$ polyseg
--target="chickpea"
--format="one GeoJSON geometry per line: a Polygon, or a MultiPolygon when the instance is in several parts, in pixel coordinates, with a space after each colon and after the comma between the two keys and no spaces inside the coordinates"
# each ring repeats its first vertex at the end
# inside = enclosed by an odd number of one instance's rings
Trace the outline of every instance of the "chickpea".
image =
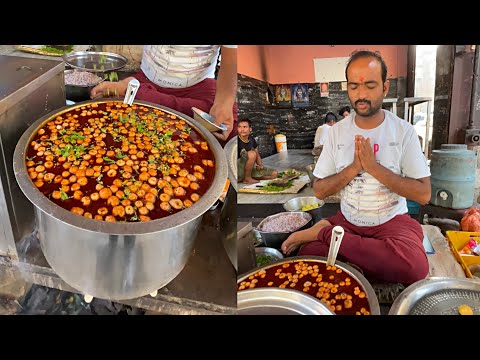
{"type": "Polygon", "coordinates": [[[149,211],[155,210],[154,209],[155,207],[153,203],[151,202],[147,202],[146,201],[145,206],[148,210],[149,211]]]}
{"type": "Polygon", "coordinates": [[[36,165],[35,171],[38,173],[40,173],[44,171],[45,169],[46,168],[42,165],[38,165],[37,167],[36,165]]]}
{"type": "Polygon", "coordinates": [[[133,207],[129,205],[127,206],[125,206],[125,213],[128,215],[133,215],[135,211],[133,207]]]}
{"type": "Polygon", "coordinates": [[[97,212],[98,214],[103,216],[107,214],[108,214],[108,209],[106,207],[102,207],[98,209],[97,212]]]}
{"type": "Polygon", "coordinates": [[[109,215],[105,217],[105,221],[108,222],[116,222],[116,218],[114,216],[110,215],[109,215]]]}
{"type": "Polygon", "coordinates": [[[161,193],[163,194],[160,194],[160,200],[163,202],[168,202],[170,200],[171,196],[165,193],[161,193]]]}
{"type": "Polygon", "coordinates": [[[83,196],[81,199],[82,204],[86,207],[90,205],[92,200],[91,199],[89,196],[83,196]]]}
{"type": "Polygon", "coordinates": [[[143,198],[145,196],[146,192],[145,190],[141,189],[137,191],[137,195],[139,198],[143,198]]]}
{"type": "Polygon", "coordinates": [[[83,196],[83,193],[80,191],[78,190],[74,192],[73,197],[76,200],[81,200],[83,196]]]}
{"type": "Polygon", "coordinates": [[[80,186],[84,186],[87,185],[88,181],[88,178],[84,176],[77,178],[77,182],[80,186]]]}
{"type": "Polygon", "coordinates": [[[93,217],[93,215],[89,212],[85,212],[83,216],[87,218],[92,219],[93,217]]]}
{"type": "Polygon", "coordinates": [[[184,200],[184,206],[188,208],[189,207],[193,205],[192,201],[188,200],[190,199],[185,199],[187,200],[184,200]]]}
{"type": "Polygon", "coordinates": [[[43,186],[44,184],[44,182],[42,180],[38,180],[34,182],[35,186],[39,188],[43,186]]]}
{"type": "Polygon", "coordinates": [[[179,210],[177,209],[182,209],[183,205],[183,202],[179,199],[171,199],[169,202],[169,203],[173,208],[179,210]]]}
{"type": "Polygon", "coordinates": [[[184,188],[182,187],[177,187],[175,188],[174,189],[174,195],[178,197],[181,197],[186,195],[186,192],[184,188]]]}
{"type": "Polygon", "coordinates": [[[153,186],[155,186],[156,185],[158,181],[156,177],[152,176],[148,179],[148,183],[153,186]]]}
{"type": "Polygon", "coordinates": [[[138,208],[138,212],[142,215],[147,215],[149,212],[148,208],[145,206],[140,207],[138,208]]]}
{"type": "Polygon", "coordinates": [[[92,201],[96,201],[99,200],[100,196],[99,197],[99,193],[95,192],[91,194],[90,197],[92,201]]]}
{"type": "Polygon", "coordinates": [[[120,200],[115,196],[110,196],[107,201],[107,204],[112,206],[113,207],[118,206],[120,204],[120,200]]]}
{"type": "MultiPolygon", "coordinates": [[[[146,195],[145,193],[144,199],[148,202],[154,203],[156,199],[156,196],[151,193],[147,193],[146,195]]],[[[152,210],[151,208],[150,210],[152,210]]]]}
{"type": "Polygon", "coordinates": [[[71,175],[68,179],[71,183],[73,183],[77,182],[77,177],[75,175],[71,175]]]}
{"type": "Polygon", "coordinates": [[[170,205],[168,202],[161,202],[160,204],[160,208],[165,211],[169,212],[171,210],[171,206],[170,205]]]}
{"type": "Polygon", "coordinates": [[[71,209],[71,213],[72,212],[78,215],[82,216],[84,214],[84,210],[82,208],[78,207],[72,207],[71,209]]]}
{"type": "Polygon", "coordinates": [[[167,186],[163,188],[163,192],[166,194],[171,195],[173,195],[173,189],[171,187],[167,186]]]}
{"type": "Polygon", "coordinates": [[[54,199],[59,200],[61,197],[61,192],[57,190],[55,191],[53,191],[52,196],[54,199]]]}
{"type": "Polygon", "coordinates": [[[200,196],[196,193],[192,193],[194,194],[191,194],[190,198],[193,202],[197,202],[200,198],[200,196]]]}
{"type": "Polygon", "coordinates": [[[33,180],[33,179],[37,178],[38,174],[34,171],[33,171],[29,173],[29,177],[33,180]]]}
{"type": "Polygon", "coordinates": [[[197,177],[196,177],[192,174],[188,174],[187,177],[187,179],[191,181],[192,182],[196,182],[198,181],[197,177]]]}
{"type": "Polygon", "coordinates": [[[151,221],[151,218],[149,216],[141,215],[139,217],[140,221],[144,222],[149,221],[151,221]]]}
{"type": "Polygon", "coordinates": [[[102,188],[99,193],[100,194],[100,198],[105,199],[107,199],[111,197],[112,195],[112,191],[108,188],[102,188]]]}
{"type": "Polygon", "coordinates": [[[112,210],[112,215],[118,217],[123,218],[125,215],[125,208],[122,206],[114,206],[112,210]]]}
{"type": "Polygon", "coordinates": [[[199,172],[194,172],[194,176],[199,180],[203,180],[204,178],[203,174],[199,172]]]}
{"type": "Polygon", "coordinates": [[[344,307],[347,309],[351,308],[353,304],[352,301],[353,300],[347,299],[344,302],[344,307]]]}
{"type": "Polygon", "coordinates": [[[117,171],[115,169],[111,169],[107,172],[107,176],[110,177],[115,177],[117,175],[117,171]]]}
{"type": "MultiPolygon", "coordinates": [[[[188,171],[186,169],[182,169],[178,172],[178,176],[181,177],[186,177],[188,175],[188,171]]],[[[178,177],[177,180],[178,182],[178,177]]]]}
{"type": "Polygon", "coordinates": [[[204,173],[204,169],[200,166],[199,165],[195,165],[193,169],[195,171],[193,172],[198,172],[203,174],[204,173]]]}
{"type": "Polygon", "coordinates": [[[150,175],[149,176],[148,172],[142,172],[139,176],[139,180],[143,181],[147,181],[149,179],[150,175]]]}

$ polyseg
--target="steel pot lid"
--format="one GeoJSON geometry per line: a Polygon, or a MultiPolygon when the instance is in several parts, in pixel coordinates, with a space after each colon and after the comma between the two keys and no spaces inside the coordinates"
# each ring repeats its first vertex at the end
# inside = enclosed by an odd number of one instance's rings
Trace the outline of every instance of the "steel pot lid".
{"type": "Polygon", "coordinates": [[[228,175],[230,182],[235,190],[236,192],[237,190],[237,156],[238,150],[237,135],[235,137],[229,140],[225,146],[225,151],[227,159],[228,169],[228,175]]]}
{"type": "Polygon", "coordinates": [[[433,277],[416,282],[405,289],[396,299],[390,308],[389,315],[459,315],[459,307],[463,305],[470,307],[475,315],[480,315],[480,281],[476,279],[445,277],[433,277]]]}
{"type": "Polygon", "coordinates": [[[325,304],[311,296],[294,290],[275,288],[257,288],[238,292],[237,297],[237,314],[240,315],[335,315],[325,304]]]}

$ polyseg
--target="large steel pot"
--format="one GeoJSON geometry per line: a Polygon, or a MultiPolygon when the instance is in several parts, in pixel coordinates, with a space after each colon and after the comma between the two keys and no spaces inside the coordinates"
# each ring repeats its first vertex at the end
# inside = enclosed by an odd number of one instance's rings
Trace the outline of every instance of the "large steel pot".
{"type": "Polygon", "coordinates": [[[221,228],[224,229],[223,244],[229,258],[236,271],[238,271],[237,250],[237,203],[237,173],[236,168],[237,146],[237,136],[228,141],[224,148],[226,156],[228,169],[228,177],[230,181],[230,185],[227,191],[224,204],[221,211],[220,224],[221,228]]]}
{"type": "Polygon", "coordinates": [[[131,223],[112,223],[94,220],[76,215],[53,203],[36,188],[28,176],[25,161],[25,156],[28,145],[41,126],[54,117],[86,104],[107,102],[103,101],[88,101],[65,107],[47,114],[30,126],[20,139],[15,149],[13,166],[16,178],[22,191],[34,205],[39,238],[43,252],[52,269],[67,283],[81,292],[100,298],[115,300],[130,299],[148,294],[166,285],[178,275],[184,267],[191,253],[202,216],[215,202],[221,194],[227,178],[227,167],[225,153],[214,136],[190,117],[165,107],[142,101],[134,102],[170,113],[184,120],[204,137],[215,157],[215,176],[209,190],[192,206],[168,217],[147,222],[131,223]]]}

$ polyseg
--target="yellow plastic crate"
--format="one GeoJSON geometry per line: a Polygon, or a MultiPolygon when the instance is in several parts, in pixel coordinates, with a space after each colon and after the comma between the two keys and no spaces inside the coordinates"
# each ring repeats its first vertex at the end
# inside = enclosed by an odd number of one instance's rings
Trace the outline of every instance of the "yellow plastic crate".
{"type": "Polygon", "coordinates": [[[480,238],[480,232],[453,231],[446,231],[446,236],[452,251],[464,270],[466,276],[470,278],[474,278],[468,267],[473,264],[480,264],[480,256],[470,255],[463,255],[458,252],[465,247],[471,238],[480,238]]]}

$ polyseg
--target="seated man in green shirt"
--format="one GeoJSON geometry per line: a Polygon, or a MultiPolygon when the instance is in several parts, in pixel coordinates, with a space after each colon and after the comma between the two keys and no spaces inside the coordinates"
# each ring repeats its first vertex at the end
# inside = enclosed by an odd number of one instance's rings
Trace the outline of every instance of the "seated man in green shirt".
{"type": "Polygon", "coordinates": [[[275,179],[279,173],[276,170],[268,168],[264,168],[263,165],[262,160],[258,152],[258,146],[254,138],[251,134],[252,130],[251,123],[249,119],[238,120],[238,158],[237,162],[238,176],[238,181],[243,183],[250,184],[258,183],[258,180],[262,180],[275,179]]]}

